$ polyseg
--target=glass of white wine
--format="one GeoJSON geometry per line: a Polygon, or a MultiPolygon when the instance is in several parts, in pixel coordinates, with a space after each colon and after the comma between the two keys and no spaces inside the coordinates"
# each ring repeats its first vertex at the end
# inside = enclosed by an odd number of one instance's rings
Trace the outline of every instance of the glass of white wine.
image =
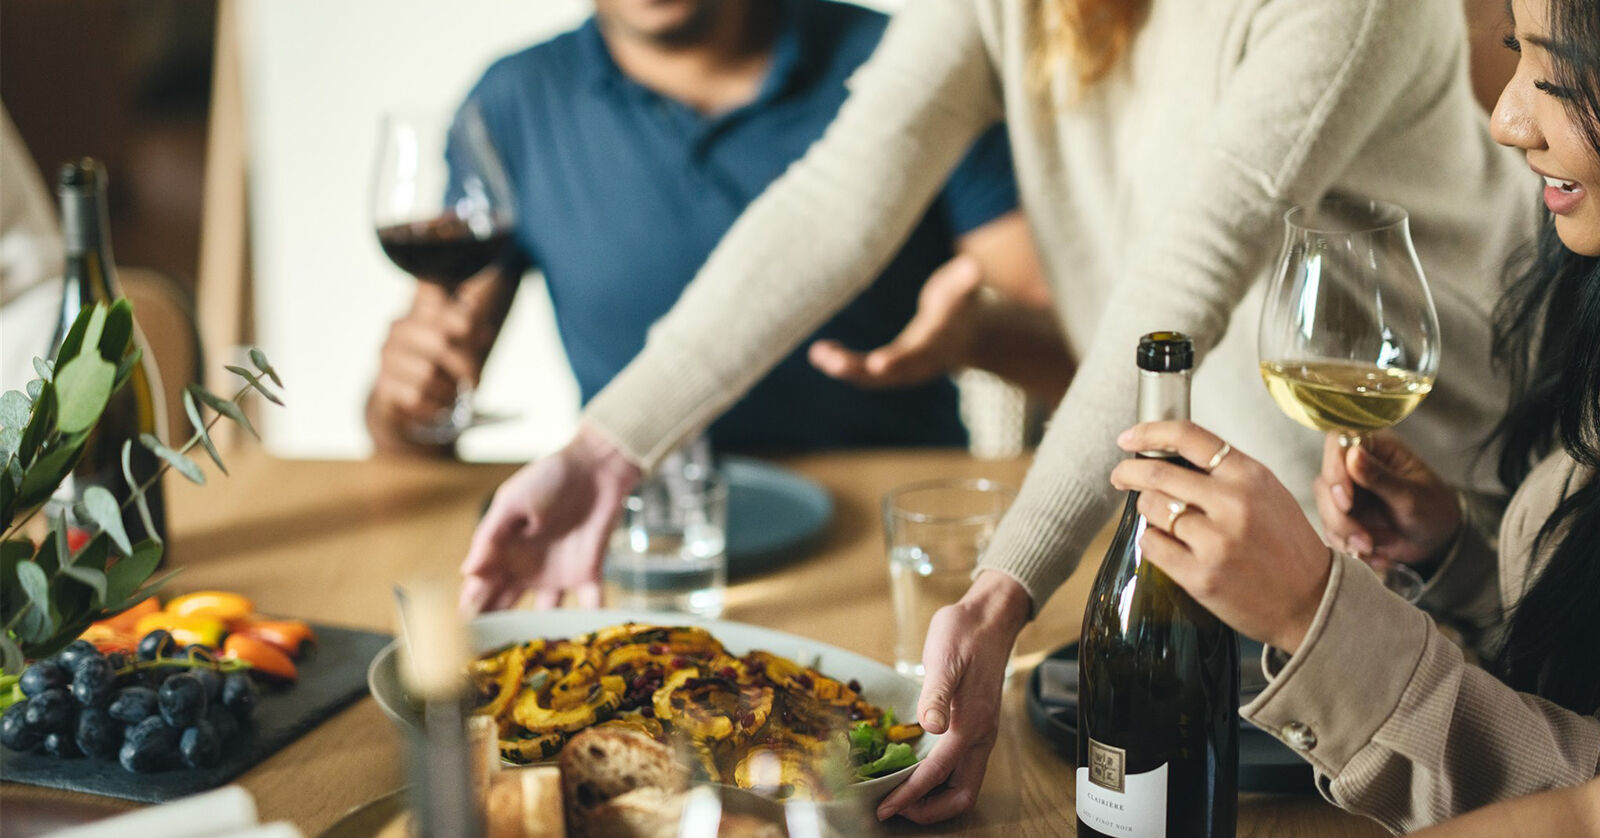
{"type": "MultiPolygon", "coordinates": [[[[1407,211],[1392,204],[1359,198],[1331,197],[1312,207],[1296,207],[1285,213],[1285,237],[1279,264],[1263,309],[1258,338],[1259,370],[1274,401],[1289,417],[1313,430],[1338,433],[1344,446],[1359,445],[1363,435],[1395,425],[1411,414],[1432,389],[1440,359],[1439,326],[1435,305],[1411,240],[1407,211]]],[[[1420,592],[1422,580],[1408,567],[1363,556],[1378,570],[1391,590],[1413,601],[1420,592]]]]}

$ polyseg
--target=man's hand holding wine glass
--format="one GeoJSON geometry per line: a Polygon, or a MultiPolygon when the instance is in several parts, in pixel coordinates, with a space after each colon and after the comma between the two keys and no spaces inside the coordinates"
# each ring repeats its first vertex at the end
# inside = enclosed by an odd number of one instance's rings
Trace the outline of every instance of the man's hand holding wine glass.
{"type": "Polygon", "coordinates": [[[460,285],[454,294],[435,283],[418,283],[410,308],[391,324],[380,354],[379,369],[367,405],[366,417],[369,430],[380,450],[433,452],[449,446],[419,442],[409,432],[410,428],[435,422],[453,409],[461,386],[475,388],[509,303],[508,284],[491,275],[494,268],[460,285]]]}

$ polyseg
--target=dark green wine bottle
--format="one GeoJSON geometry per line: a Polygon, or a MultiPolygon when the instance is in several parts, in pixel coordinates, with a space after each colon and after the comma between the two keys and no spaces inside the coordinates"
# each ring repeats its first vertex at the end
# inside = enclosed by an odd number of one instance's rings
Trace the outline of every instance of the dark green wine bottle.
{"type": "MultiPolygon", "coordinates": [[[[122,471],[121,454],[124,441],[133,440],[129,467],[141,485],[158,471],[159,459],[138,441],[143,432],[165,441],[165,402],[158,396],[162,392],[156,364],[142,333],[135,324],[132,344],[141,351],[141,359],[125,385],[113,394],[86,444],[81,461],[52,501],[64,505],[77,503],[89,486],[103,486],[120,501],[128,498],[130,491],[122,471]]],[[[107,180],[104,168],[97,161],[87,158],[62,165],[58,186],[65,253],[63,298],[51,356],[55,356],[79,312],[97,303],[110,304],[122,297],[112,257],[106,193],[107,180]]],[[[160,480],[146,490],[146,499],[156,532],[148,532],[134,504],[128,504],[123,513],[124,528],[134,544],[151,536],[165,540],[165,506],[160,480]]]]}
{"type": "MultiPolygon", "coordinates": [[[[1235,835],[1237,808],[1239,675],[1237,642],[1233,630],[1199,604],[1153,564],[1143,561],[1139,542],[1148,524],[1137,508],[1138,493],[1129,493],[1120,523],[1089,595],[1079,649],[1080,678],[1076,783],[1077,834],[1082,838],[1230,838],[1235,835]]],[[[1138,349],[1140,421],[1188,419],[1192,340],[1180,333],[1158,332],[1142,337],[1138,349]]],[[[1165,452],[1144,452],[1140,456],[1176,458],[1165,452]]]]}

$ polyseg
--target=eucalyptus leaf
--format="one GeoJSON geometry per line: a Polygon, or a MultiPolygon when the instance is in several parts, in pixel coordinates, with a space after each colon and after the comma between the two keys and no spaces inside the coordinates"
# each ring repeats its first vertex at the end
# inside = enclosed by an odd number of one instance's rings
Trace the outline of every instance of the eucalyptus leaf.
{"type": "Polygon", "coordinates": [[[114,389],[126,381],[142,359],[143,353],[139,347],[134,346],[117,362],[117,366],[114,389]]]}
{"type": "Polygon", "coordinates": [[[15,641],[6,633],[0,631],[0,670],[7,674],[20,674],[25,666],[25,660],[22,651],[15,641]]]}
{"type": "Polygon", "coordinates": [[[257,347],[250,347],[249,356],[252,362],[261,373],[268,376],[277,387],[283,387],[283,383],[263,352],[257,347]]]}
{"type": "Polygon", "coordinates": [[[7,620],[19,609],[26,600],[20,586],[17,569],[20,562],[33,556],[34,546],[28,539],[13,539],[0,542],[0,615],[7,620]]]}
{"type": "Polygon", "coordinates": [[[220,397],[198,385],[191,384],[189,388],[199,400],[220,414],[228,418],[243,428],[256,438],[261,438],[258,433],[239,404],[233,401],[220,397]]]}
{"type": "Polygon", "coordinates": [[[132,547],[123,524],[119,502],[111,492],[102,486],[90,486],[84,491],[83,502],[89,517],[95,522],[125,556],[132,554],[132,547]]]}
{"type": "Polygon", "coordinates": [[[28,423],[31,411],[31,405],[28,397],[18,391],[7,391],[0,395],[0,427],[10,428],[19,430],[25,427],[28,423]]]}
{"type": "Polygon", "coordinates": [[[95,535],[75,553],[72,565],[89,567],[99,570],[105,570],[110,553],[111,542],[104,532],[95,535]]]}
{"type": "Polygon", "coordinates": [[[124,478],[133,493],[133,499],[138,511],[146,533],[154,537],[157,532],[144,492],[137,478],[133,473],[131,466],[132,440],[124,440],[121,452],[121,465],[124,478]]]}
{"type": "Polygon", "coordinates": [[[106,323],[108,310],[105,305],[96,303],[89,311],[90,318],[83,335],[83,342],[76,354],[67,358],[67,364],[76,359],[85,355],[100,356],[100,342],[106,323]]]}
{"type": "Polygon", "coordinates": [[[46,610],[42,610],[36,607],[31,607],[24,614],[17,627],[18,638],[31,645],[23,651],[27,654],[34,645],[47,643],[55,632],[57,624],[53,614],[46,610]]]}
{"type": "Polygon", "coordinates": [[[47,454],[27,468],[18,491],[17,504],[22,508],[30,507],[47,499],[72,470],[81,451],[80,445],[59,448],[47,454]]]}
{"type": "Polygon", "coordinates": [[[283,401],[262,383],[256,375],[241,367],[229,365],[226,369],[242,378],[265,398],[277,405],[283,406],[283,401]]]}
{"type": "Polygon", "coordinates": [[[20,466],[30,466],[41,453],[40,449],[55,429],[58,402],[55,386],[44,390],[32,406],[32,414],[24,428],[15,450],[19,452],[20,466]]]}
{"type": "Polygon", "coordinates": [[[182,572],[181,568],[170,571],[154,581],[139,589],[130,596],[130,605],[135,604],[159,592],[175,577],[182,572]]]}
{"type": "Polygon", "coordinates": [[[140,434],[140,440],[143,445],[163,459],[187,479],[198,485],[205,485],[205,476],[197,464],[181,453],[168,447],[151,434],[140,434]]]}
{"type": "Polygon", "coordinates": [[[93,308],[80,310],[56,354],[56,367],[60,366],[65,361],[77,357],[81,349],[85,333],[93,314],[93,308]]]}
{"type": "Polygon", "coordinates": [[[133,331],[133,319],[131,303],[125,298],[119,298],[107,310],[102,336],[98,343],[99,353],[104,360],[114,363],[121,361],[128,353],[133,331]]]}
{"type": "Polygon", "coordinates": [[[131,555],[123,558],[107,570],[108,587],[106,602],[114,607],[119,607],[130,598],[151,575],[160,562],[163,552],[162,543],[152,540],[147,540],[135,545],[131,555]]]}
{"type": "Polygon", "coordinates": [[[65,517],[61,515],[50,515],[50,525],[58,568],[66,568],[71,566],[74,558],[70,546],[65,517]]]}
{"type": "Polygon", "coordinates": [[[41,380],[50,380],[53,370],[53,362],[49,360],[35,356],[32,361],[34,370],[41,380]]]}
{"type": "Polygon", "coordinates": [[[44,570],[33,560],[21,560],[17,566],[18,580],[27,598],[35,611],[44,611],[47,615],[50,607],[48,578],[44,570]]]}
{"type": "Polygon", "coordinates": [[[34,379],[27,382],[25,387],[26,396],[30,402],[37,400],[42,392],[45,382],[40,379],[34,379]]]}
{"type": "Polygon", "coordinates": [[[192,390],[184,389],[182,396],[182,402],[195,434],[213,461],[224,475],[228,474],[227,470],[220,455],[211,439],[194,397],[192,390]]]}
{"type": "Polygon", "coordinates": [[[22,428],[0,427],[0,452],[0,458],[8,459],[20,451],[22,438],[22,428]]]}
{"type": "Polygon", "coordinates": [[[59,427],[63,432],[72,433],[87,430],[95,425],[103,412],[111,394],[116,370],[115,366],[93,353],[83,353],[64,365],[58,374],[54,390],[60,403],[59,427]]]}
{"type": "Polygon", "coordinates": [[[92,608],[100,608],[107,602],[108,582],[106,573],[98,569],[83,565],[76,564],[63,568],[63,574],[68,577],[84,584],[94,591],[96,599],[92,604],[92,608]]]}

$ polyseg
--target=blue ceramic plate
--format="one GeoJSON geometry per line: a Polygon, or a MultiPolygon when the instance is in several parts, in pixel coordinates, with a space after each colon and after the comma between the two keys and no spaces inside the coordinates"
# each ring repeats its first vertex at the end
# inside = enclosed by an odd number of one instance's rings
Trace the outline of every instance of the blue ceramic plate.
{"type": "Polygon", "coordinates": [[[728,487],[728,520],[726,536],[729,576],[736,578],[760,573],[799,557],[820,538],[833,516],[832,498],[822,486],[785,468],[763,461],[740,457],[725,457],[719,466],[728,487]]]}

